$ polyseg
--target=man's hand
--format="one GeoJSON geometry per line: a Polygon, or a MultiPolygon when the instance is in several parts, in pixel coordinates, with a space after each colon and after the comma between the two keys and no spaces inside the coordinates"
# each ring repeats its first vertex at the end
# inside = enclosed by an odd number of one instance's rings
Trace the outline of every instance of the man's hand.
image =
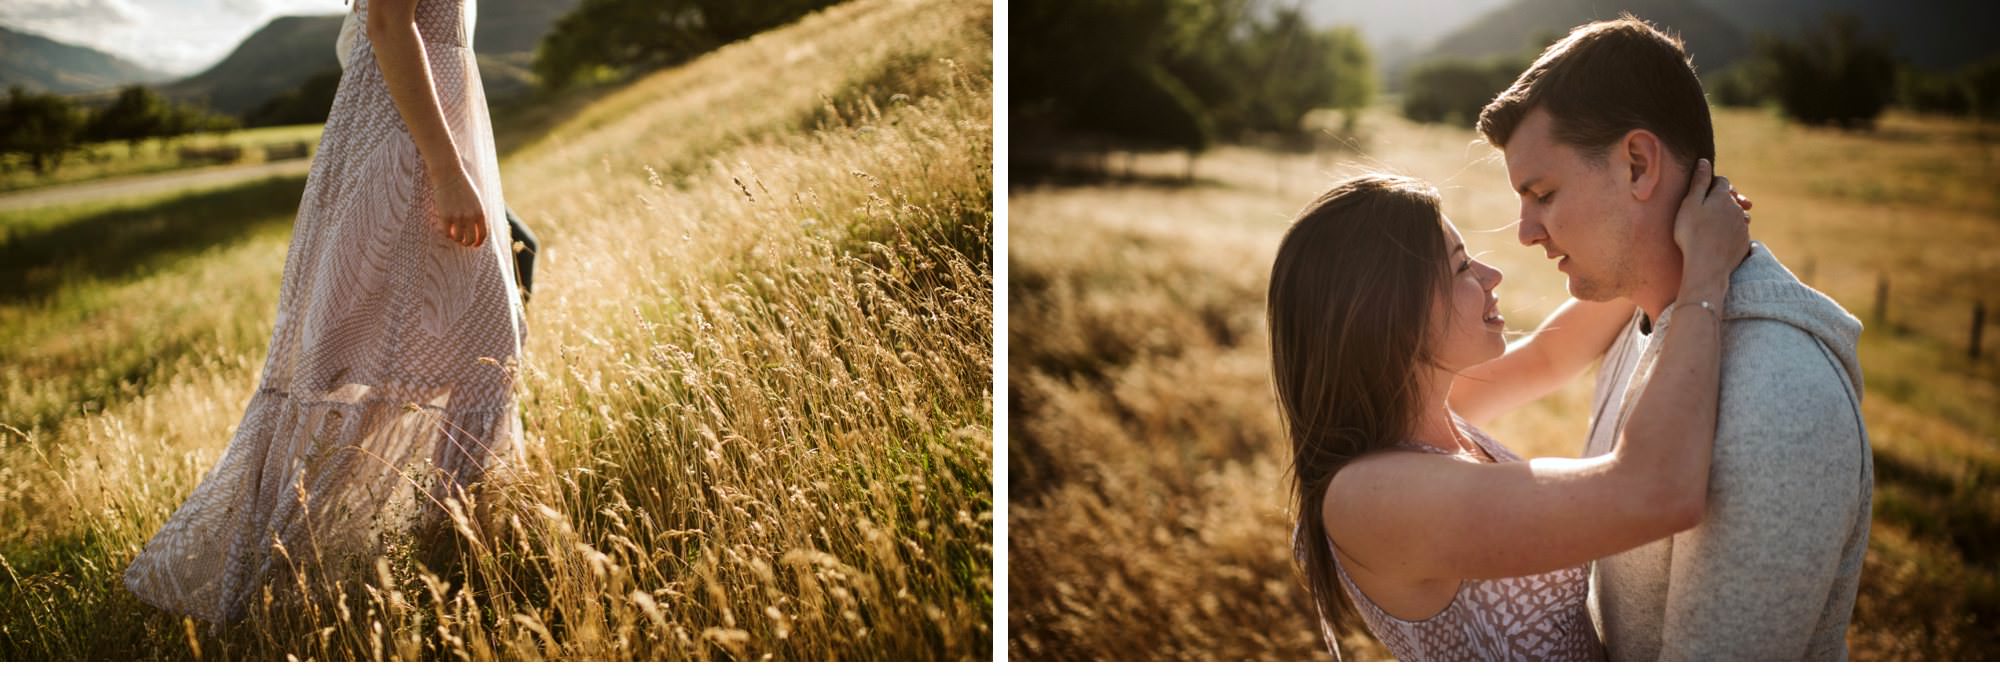
{"type": "Polygon", "coordinates": [[[1693,173],[1691,186],[1676,215],[1673,236],[1683,255],[1682,290],[1725,290],[1730,273],[1749,251],[1747,212],[1741,208],[1742,201],[1730,187],[1727,179],[1713,175],[1712,165],[1706,160],[1700,160],[1693,173]],[[1711,194],[1718,186],[1733,198],[1727,201],[1711,194]]]}

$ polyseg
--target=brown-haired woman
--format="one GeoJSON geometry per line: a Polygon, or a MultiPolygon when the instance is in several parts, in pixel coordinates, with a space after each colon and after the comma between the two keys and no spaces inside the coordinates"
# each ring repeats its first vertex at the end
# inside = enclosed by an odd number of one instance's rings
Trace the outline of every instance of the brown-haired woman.
{"type": "Polygon", "coordinates": [[[1717,401],[1723,304],[1730,272],[1748,250],[1747,218],[1726,184],[1702,161],[1676,219],[1674,237],[1685,255],[1678,300],[1659,316],[1651,340],[1663,341],[1658,366],[1642,392],[1615,453],[1598,458],[1520,460],[1454,411],[1495,411],[1521,402],[1481,401],[1507,388],[1465,387],[1455,396],[1453,383],[1495,373],[1547,379],[1530,360],[1540,351],[1601,349],[1633,313],[1628,302],[1568,306],[1538,331],[1539,351],[1507,350],[1494,292],[1502,274],[1470,256],[1431,187],[1413,179],[1372,174],[1338,184],[1304,210],[1284,237],[1272,269],[1268,316],[1277,399],[1291,441],[1298,519],[1294,546],[1329,639],[1351,609],[1399,660],[1601,659],[1603,653],[1586,608],[1588,562],[1691,527],[1702,519],[1717,401]]]}

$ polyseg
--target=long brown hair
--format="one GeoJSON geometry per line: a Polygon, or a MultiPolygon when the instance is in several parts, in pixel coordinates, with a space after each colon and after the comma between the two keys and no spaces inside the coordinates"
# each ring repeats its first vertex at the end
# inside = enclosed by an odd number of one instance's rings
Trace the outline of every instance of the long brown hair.
{"type": "MultiPolygon", "coordinates": [[[[1402,442],[1413,432],[1420,402],[1419,366],[1433,362],[1430,341],[1433,303],[1449,276],[1449,255],[1439,199],[1435,189],[1414,178],[1375,174],[1348,179],[1309,204],[1296,218],[1281,242],[1272,270],[1267,306],[1273,376],[1280,413],[1292,450],[1296,519],[1294,553],[1325,629],[1335,628],[1341,596],[1321,507],[1330,480],[1338,470],[1361,455],[1402,442]]],[[[1329,647],[1338,655],[1332,632],[1328,630],[1329,647]]]]}

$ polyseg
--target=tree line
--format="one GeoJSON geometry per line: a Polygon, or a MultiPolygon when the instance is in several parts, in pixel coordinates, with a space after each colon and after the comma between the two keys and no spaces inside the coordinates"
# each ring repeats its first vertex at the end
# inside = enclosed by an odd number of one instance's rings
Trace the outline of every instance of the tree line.
{"type": "Polygon", "coordinates": [[[683,63],[722,46],[793,21],[813,11],[835,4],[838,0],[585,0],[560,20],[543,39],[537,51],[533,69],[545,88],[561,89],[580,82],[592,82],[683,63]]]}
{"type": "Polygon", "coordinates": [[[1376,90],[1371,56],[1357,33],[1347,28],[1313,28],[1302,7],[1257,0],[1020,0],[1010,3],[1011,128],[1017,143],[1070,144],[1080,142],[1102,148],[1203,150],[1212,144],[1263,135],[1297,141],[1305,136],[1302,119],[1314,109],[1345,109],[1350,123],[1376,90]]]}
{"type": "MultiPolygon", "coordinates": [[[[1835,13],[1794,40],[1768,34],[1758,35],[1752,55],[1702,78],[1712,104],[1735,107],[1772,106],[1788,118],[1809,125],[1868,129],[1890,105],[1935,114],[2000,118],[2000,55],[1947,73],[1924,72],[1896,59],[1890,39],[1869,34],[1858,17],[1835,13]]],[[[1524,70],[1542,46],[1561,36],[1542,36],[1532,51],[1483,60],[1436,60],[1413,66],[1404,83],[1402,113],[1411,120],[1470,126],[1481,109],[1524,70]]]]}
{"type": "Polygon", "coordinates": [[[85,144],[118,141],[128,144],[128,153],[136,154],[138,146],[149,139],[173,139],[192,133],[234,130],[241,125],[235,118],[211,112],[201,106],[167,101],[144,85],[132,85],[121,89],[113,103],[95,110],[59,95],[29,92],[19,86],[11,87],[4,105],[0,105],[0,150],[0,155],[24,155],[35,174],[45,174],[59,168],[65,156],[85,144]]]}
{"type": "Polygon", "coordinates": [[[1927,113],[2000,119],[2000,55],[1945,73],[1923,71],[1896,59],[1890,38],[1868,34],[1861,20],[1849,15],[1832,15],[1816,30],[1796,40],[1785,40],[1766,35],[1759,38],[1756,58],[1722,71],[1711,88],[1711,99],[1719,105],[1744,106],[1776,105],[1787,117],[1809,124],[1867,129],[1891,105],[1927,113]]]}

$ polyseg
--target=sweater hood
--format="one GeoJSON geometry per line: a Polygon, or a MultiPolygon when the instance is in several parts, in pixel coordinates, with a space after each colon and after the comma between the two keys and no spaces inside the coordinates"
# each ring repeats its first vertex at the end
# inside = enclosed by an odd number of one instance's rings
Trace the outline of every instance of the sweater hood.
{"type": "Polygon", "coordinates": [[[1732,272],[1725,312],[1728,319],[1764,319],[1778,321],[1795,327],[1813,336],[1837,357],[1857,398],[1861,394],[1862,378],[1857,345],[1862,327],[1861,322],[1831,298],[1799,281],[1762,243],[1753,241],[1750,255],[1732,272]]]}

